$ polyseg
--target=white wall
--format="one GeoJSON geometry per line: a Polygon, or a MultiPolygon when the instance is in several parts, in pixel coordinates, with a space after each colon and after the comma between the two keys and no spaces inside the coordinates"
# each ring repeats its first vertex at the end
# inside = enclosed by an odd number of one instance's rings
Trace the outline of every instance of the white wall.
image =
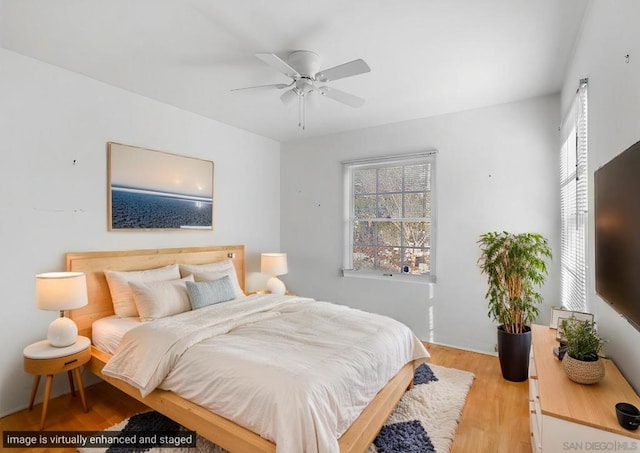
{"type": "Polygon", "coordinates": [[[589,91],[588,158],[590,195],[589,200],[589,291],[588,300],[590,310],[595,313],[601,335],[608,340],[604,349],[639,393],[640,386],[640,333],[621,317],[595,293],[593,193],[593,172],[640,139],[640,90],[637,85],[640,80],[640,34],[637,21],[640,16],[640,3],[636,0],[616,0],[615,5],[605,0],[593,0],[590,4],[584,19],[582,34],[566,77],[562,94],[562,112],[566,111],[578,85],[580,78],[589,77],[589,91]],[[628,53],[630,58],[628,64],[625,57],[628,53]]]}
{"type": "MultiPolygon", "coordinates": [[[[293,292],[392,316],[410,326],[419,337],[425,340],[493,353],[496,337],[494,324],[487,316],[487,305],[484,299],[486,283],[476,264],[479,253],[476,241],[480,234],[493,230],[529,231],[541,233],[550,240],[554,253],[559,249],[559,176],[557,163],[559,143],[559,96],[549,96],[520,102],[283,144],[281,160],[281,237],[282,251],[289,253],[289,274],[283,278],[293,292]],[[431,148],[438,148],[437,167],[437,280],[434,299],[428,300],[426,285],[341,277],[343,241],[343,189],[341,161],[356,158],[422,151],[431,148]]],[[[541,322],[547,322],[551,306],[559,304],[559,268],[557,259],[551,263],[549,278],[543,292],[546,304],[541,310],[541,322]]]]}
{"type": "MultiPolygon", "coordinates": [[[[36,310],[34,299],[34,275],[41,272],[64,269],[64,253],[68,251],[108,250],[234,244],[246,244],[248,273],[259,271],[259,252],[279,249],[280,222],[279,201],[280,143],[257,136],[5,50],[0,49],[0,235],[2,247],[2,314],[0,368],[0,416],[27,406],[32,380],[22,369],[22,348],[44,337],[48,325],[57,314],[36,310]],[[107,232],[107,190],[106,145],[107,141],[136,145],[215,161],[215,231],[155,232],[107,232]]],[[[57,377],[53,393],[68,392],[67,378],[57,377]]]]}

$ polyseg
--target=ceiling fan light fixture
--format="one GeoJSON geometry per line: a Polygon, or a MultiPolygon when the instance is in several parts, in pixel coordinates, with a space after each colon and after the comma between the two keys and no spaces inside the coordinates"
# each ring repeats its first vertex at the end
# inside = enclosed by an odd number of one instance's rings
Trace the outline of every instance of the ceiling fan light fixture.
{"type": "Polygon", "coordinates": [[[314,89],[313,81],[311,79],[304,77],[302,77],[295,82],[295,89],[299,92],[304,94],[308,93],[314,89]]]}
{"type": "Polygon", "coordinates": [[[254,55],[265,63],[292,80],[290,84],[276,84],[236,89],[231,91],[246,89],[261,89],[265,88],[278,89],[291,88],[283,93],[280,98],[285,105],[291,104],[298,97],[299,120],[298,125],[305,130],[306,116],[306,96],[315,91],[319,92],[328,98],[352,107],[360,107],[365,103],[364,99],[358,97],[342,91],[325,86],[318,87],[317,83],[324,83],[369,72],[370,68],[362,59],[354,60],[343,64],[319,71],[320,57],[314,52],[303,50],[297,50],[289,54],[285,61],[273,53],[259,53],[254,55]]]}
{"type": "Polygon", "coordinates": [[[286,105],[290,105],[298,96],[298,93],[295,87],[291,89],[284,92],[280,97],[281,101],[286,105]]]}

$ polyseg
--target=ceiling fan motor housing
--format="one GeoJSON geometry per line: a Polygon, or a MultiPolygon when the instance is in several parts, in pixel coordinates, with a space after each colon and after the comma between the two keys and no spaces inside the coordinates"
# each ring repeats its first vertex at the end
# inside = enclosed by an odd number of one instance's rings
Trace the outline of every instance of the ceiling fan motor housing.
{"type": "Polygon", "coordinates": [[[313,78],[320,68],[320,58],[315,52],[303,50],[299,50],[290,53],[287,58],[287,63],[293,68],[302,76],[306,76],[310,78],[313,78]]]}

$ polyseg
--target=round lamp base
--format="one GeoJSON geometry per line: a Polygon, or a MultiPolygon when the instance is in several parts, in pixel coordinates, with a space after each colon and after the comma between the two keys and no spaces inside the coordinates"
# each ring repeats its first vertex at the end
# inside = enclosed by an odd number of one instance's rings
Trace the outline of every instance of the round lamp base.
{"type": "Polygon", "coordinates": [[[47,333],[47,338],[52,347],[66,347],[74,344],[77,338],[78,331],[76,324],[71,319],[64,317],[57,318],[49,325],[47,333]]]}
{"type": "Polygon", "coordinates": [[[286,291],[286,287],[284,283],[279,279],[277,277],[273,277],[268,280],[267,285],[267,290],[271,293],[273,294],[284,295],[286,291]]]}

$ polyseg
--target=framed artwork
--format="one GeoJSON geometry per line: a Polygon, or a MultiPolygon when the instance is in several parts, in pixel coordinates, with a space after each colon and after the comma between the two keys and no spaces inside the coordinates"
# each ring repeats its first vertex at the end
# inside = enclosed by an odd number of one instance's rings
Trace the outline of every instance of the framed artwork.
{"type": "Polygon", "coordinates": [[[557,307],[552,307],[551,315],[550,320],[550,328],[557,329],[559,325],[559,318],[570,318],[573,316],[580,321],[588,320],[592,322],[594,321],[594,315],[590,313],[574,311],[561,308],[557,307]]]}
{"type": "Polygon", "coordinates": [[[158,230],[213,229],[213,197],[214,163],[210,161],[132,146],[108,142],[108,226],[110,231],[133,230],[158,230]]]}

